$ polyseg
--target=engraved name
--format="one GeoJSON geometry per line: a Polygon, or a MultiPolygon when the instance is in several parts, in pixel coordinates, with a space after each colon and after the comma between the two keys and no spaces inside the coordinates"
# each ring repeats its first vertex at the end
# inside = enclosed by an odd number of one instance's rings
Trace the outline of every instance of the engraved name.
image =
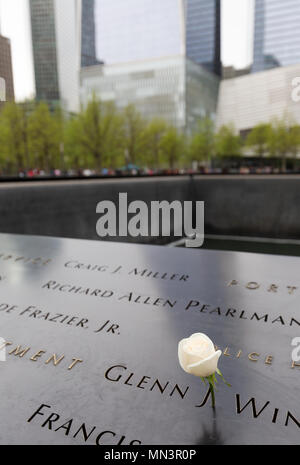
{"type": "Polygon", "coordinates": [[[121,265],[113,267],[105,264],[93,264],[80,262],[76,260],[70,260],[64,264],[65,268],[84,271],[94,271],[103,273],[107,272],[111,274],[121,274],[123,273],[130,276],[134,276],[172,281],[176,281],[185,282],[189,280],[189,275],[182,273],[178,273],[152,270],[147,268],[141,269],[137,267],[127,270],[121,265]]]}
{"type": "Polygon", "coordinates": [[[170,397],[176,397],[184,400],[189,389],[189,386],[182,387],[167,380],[163,381],[146,375],[140,376],[128,370],[127,366],[123,365],[113,365],[107,369],[104,376],[108,381],[117,383],[121,383],[127,386],[131,386],[132,388],[159,392],[170,397]]]}
{"type": "Polygon", "coordinates": [[[73,418],[67,418],[53,411],[51,405],[41,404],[37,410],[28,418],[27,422],[30,423],[37,424],[46,430],[50,430],[61,434],[67,437],[79,440],[85,443],[91,443],[97,445],[103,445],[107,444],[118,445],[128,445],[141,444],[141,441],[136,439],[129,439],[124,435],[116,431],[112,431],[110,428],[104,429],[90,425],[89,427],[85,422],[81,423],[77,420],[73,418]]]}

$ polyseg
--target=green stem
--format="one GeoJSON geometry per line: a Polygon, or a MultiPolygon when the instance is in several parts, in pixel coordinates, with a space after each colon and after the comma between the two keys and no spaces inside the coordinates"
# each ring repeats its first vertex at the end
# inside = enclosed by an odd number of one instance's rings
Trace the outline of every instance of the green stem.
{"type": "Polygon", "coordinates": [[[212,408],[215,408],[215,400],[214,385],[210,382],[209,381],[211,395],[212,403],[212,408]]]}

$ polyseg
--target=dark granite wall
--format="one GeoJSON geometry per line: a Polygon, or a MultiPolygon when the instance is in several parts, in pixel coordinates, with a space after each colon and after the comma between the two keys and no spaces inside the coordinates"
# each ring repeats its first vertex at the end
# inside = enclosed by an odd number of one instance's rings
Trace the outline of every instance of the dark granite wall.
{"type": "MultiPolygon", "coordinates": [[[[128,192],[128,201],[141,200],[148,202],[155,200],[205,200],[205,234],[235,235],[280,238],[300,239],[300,176],[196,176],[192,178],[188,176],[166,177],[112,180],[90,180],[23,183],[6,183],[0,185],[0,232],[43,235],[92,239],[99,239],[96,233],[96,222],[99,217],[96,213],[96,204],[102,200],[112,200],[117,201],[119,192],[128,192]]],[[[139,241],[148,242],[144,238],[139,241]]],[[[154,242],[150,237],[148,241],[154,242]]],[[[163,238],[160,242],[166,242],[163,238]]]]}
{"type": "Polygon", "coordinates": [[[243,176],[199,177],[193,181],[196,198],[206,201],[205,210],[206,216],[205,225],[207,234],[219,234],[249,236],[291,239],[300,239],[300,176],[286,175],[288,176],[243,176]]]}

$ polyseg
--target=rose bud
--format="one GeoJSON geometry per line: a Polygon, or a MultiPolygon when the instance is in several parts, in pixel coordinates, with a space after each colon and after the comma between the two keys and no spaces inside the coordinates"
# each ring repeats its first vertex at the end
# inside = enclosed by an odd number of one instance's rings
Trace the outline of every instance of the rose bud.
{"type": "Polygon", "coordinates": [[[209,337],[202,333],[196,333],[187,338],[183,339],[179,342],[178,349],[178,356],[180,365],[184,371],[193,375],[204,378],[214,374],[217,369],[218,360],[222,353],[220,349],[216,351],[213,343],[209,337]]]}

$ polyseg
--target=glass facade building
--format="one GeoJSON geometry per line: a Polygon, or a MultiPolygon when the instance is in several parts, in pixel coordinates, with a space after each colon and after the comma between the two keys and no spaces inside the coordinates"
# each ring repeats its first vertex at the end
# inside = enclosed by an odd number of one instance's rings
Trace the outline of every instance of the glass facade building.
{"type": "Polygon", "coordinates": [[[94,65],[98,63],[96,56],[95,30],[95,0],[82,0],[81,37],[81,65],[82,67],[94,65]]]}
{"type": "Polygon", "coordinates": [[[36,96],[38,100],[53,101],[59,101],[60,97],[58,77],[58,69],[56,49],[57,44],[56,42],[55,21],[54,0],[30,0],[31,25],[35,76],[36,96]]]}
{"type": "Polygon", "coordinates": [[[186,7],[186,54],[188,58],[205,67],[212,72],[221,75],[221,28],[220,23],[221,9],[220,0],[187,0],[186,7]]]}
{"type": "Polygon", "coordinates": [[[206,116],[215,120],[218,94],[219,78],[202,67],[183,56],[175,56],[156,59],[109,65],[101,65],[92,67],[82,68],[81,73],[81,102],[85,106],[94,93],[103,101],[109,102],[113,101],[119,109],[123,109],[129,104],[133,104],[140,113],[144,119],[148,120],[159,116],[180,130],[190,133],[197,129],[198,120],[206,116]]]}
{"type": "Polygon", "coordinates": [[[299,30],[300,18],[300,0],[255,0],[254,47],[252,73],[265,70],[280,66],[287,66],[300,63],[300,34],[299,30]]]}
{"type": "Polygon", "coordinates": [[[103,60],[103,65],[81,69],[81,104],[86,105],[94,92],[102,101],[113,101],[121,109],[132,103],[146,120],[160,116],[180,130],[190,133],[196,129],[200,118],[207,116],[215,120],[219,82],[221,72],[220,49],[220,0],[95,0],[96,44],[96,55],[103,60]]]}
{"type": "Polygon", "coordinates": [[[33,48],[37,99],[51,102],[60,101],[68,111],[76,111],[79,107],[79,71],[82,66],[81,99],[84,104],[94,91],[104,100],[114,100],[118,106],[123,107],[130,103],[135,104],[144,117],[161,116],[179,128],[190,130],[194,126],[195,119],[208,115],[214,117],[217,96],[218,78],[212,74],[220,74],[220,0],[30,0],[31,10],[33,48]]]}

